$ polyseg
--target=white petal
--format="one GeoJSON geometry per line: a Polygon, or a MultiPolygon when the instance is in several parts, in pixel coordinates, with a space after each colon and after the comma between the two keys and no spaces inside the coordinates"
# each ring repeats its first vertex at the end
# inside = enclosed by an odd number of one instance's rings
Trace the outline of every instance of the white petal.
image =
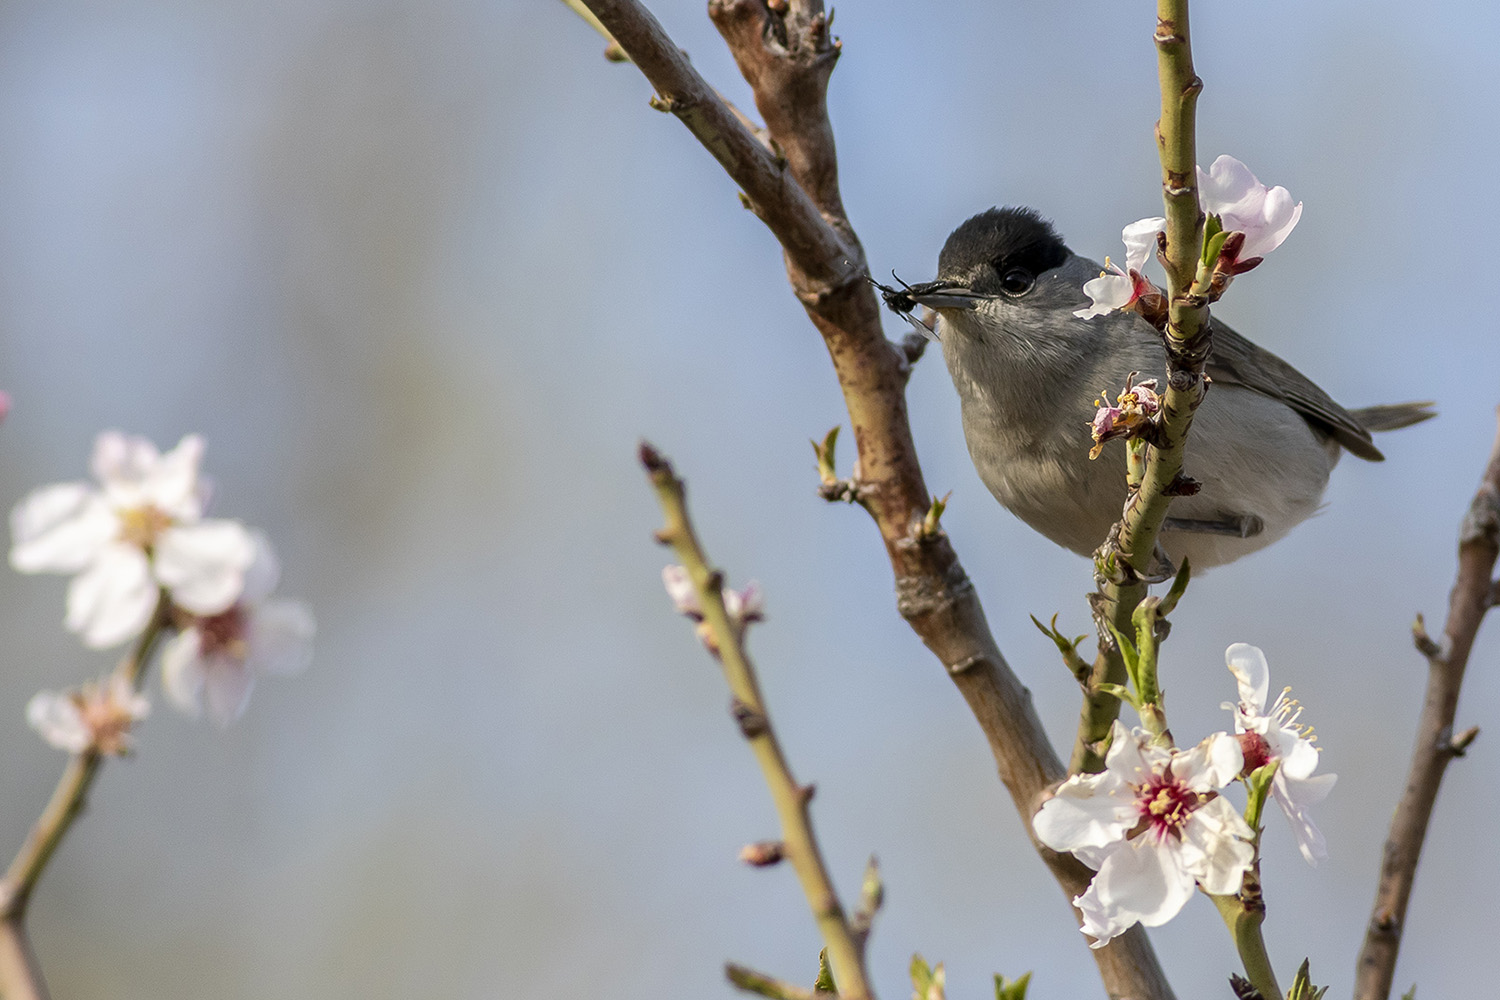
{"type": "Polygon", "coordinates": [[[1104,274],[1085,283],[1082,290],[1092,300],[1092,306],[1074,311],[1074,316],[1083,319],[1089,319],[1106,314],[1129,304],[1133,296],[1134,288],[1133,281],[1126,275],[1104,274]]]}
{"type": "Polygon", "coordinates": [[[1107,771],[1126,783],[1139,784],[1150,775],[1158,758],[1154,755],[1148,755],[1143,731],[1128,729],[1116,719],[1111,726],[1110,742],[1105,761],[1107,771]]]}
{"type": "Polygon", "coordinates": [[[1308,864],[1313,866],[1327,858],[1326,840],[1308,815],[1307,808],[1322,801],[1331,790],[1336,780],[1336,775],[1323,775],[1299,781],[1284,780],[1279,771],[1273,782],[1272,791],[1273,797],[1286,815],[1298,847],[1308,864]]]}
{"type": "Polygon", "coordinates": [[[118,431],[104,431],[97,437],[91,463],[91,469],[102,487],[111,504],[119,508],[137,507],[150,501],[142,486],[161,459],[154,444],[146,438],[126,435],[118,431]]]}
{"type": "Polygon", "coordinates": [[[222,612],[232,605],[243,593],[245,573],[255,555],[255,546],[248,531],[237,521],[213,519],[187,525],[175,525],[161,532],[154,548],[154,569],[156,577],[171,593],[174,603],[195,614],[210,615],[222,612]]]}
{"type": "Polygon", "coordinates": [[[93,648],[108,648],[140,634],[148,623],[157,600],[158,589],[150,574],[145,555],[140,549],[121,543],[113,543],[104,547],[92,565],[73,579],[68,590],[65,622],[68,629],[81,634],[85,644],[93,648]]]}
{"type": "Polygon", "coordinates": [[[227,655],[215,655],[207,658],[205,662],[203,694],[209,714],[220,727],[227,726],[243,714],[255,681],[254,675],[245,663],[227,655]]]}
{"type": "Polygon", "coordinates": [[[1226,799],[1219,797],[1204,803],[1194,810],[1182,831],[1183,862],[1208,892],[1220,895],[1239,891],[1243,874],[1254,860],[1253,832],[1226,799]]]}
{"type": "Polygon", "coordinates": [[[1126,249],[1127,270],[1142,271],[1146,262],[1155,250],[1157,245],[1157,235],[1165,231],[1166,219],[1161,217],[1154,217],[1139,220],[1122,229],[1122,239],[1126,249]]]}
{"type": "Polygon", "coordinates": [[[92,562],[101,548],[118,533],[118,521],[98,493],[83,483],[62,483],[38,489],[19,502],[11,513],[12,546],[10,557],[11,566],[19,572],[45,572],[72,573],[80,571],[92,562]]]}
{"type": "Polygon", "coordinates": [[[205,667],[200,655],[200,634],[196,627],[189,627],[164,644],[161,654],[162,686],[169,700],[180,710],[196,718],[202,711],[204,672],[205,667]]]}
{"type": "Polygon", "coordinates": [[[1134,802],[1134,791],[1112,772],[1098,774],[1074,775],[1061,785],[1054,796],[1046,801],[1033,819],[1033,828],[1039,840],[1054,850],[1063,851],[1104,847],[1121,840],[1139,819],[1139,811],[1134,802]]]}
{"type": "MultiPolygon", "coordinates": [[[[1294,780],[1305,780],[1311,776],[1319,763],[1320,755],[1315,745],[1308,740],[1298,737],[1287,744],[1287,749],[1281,752],[1281,762],[1279,766],[1278,774],[1294,780]]],[[[1287,734],[1284,729],[1280,735],[1287,734]]]]}
{"type": "Polygon", "coordinates": [[[1084,918],[1083,932],[1096,938],[1090,947],[1099,948],[1137,922],[1150,926],[1160,926],[1174,917],[1193,895],[1194,879],[1181,865],[1172,838],[1159,845],[1149,836],[1141,836],[1110,854],[1104,861],[1088,890],[1074,901],[1084,918]]]}
{"type": "Polygon", "coordinates": [[[1242,259],[1266,255],[1281,245],[1300,220],[1302,203],[1292,203],[1290,195],[1285,188],[1280,186],[1270,189],[1267,193],[1259,215],[1253,219],[1245,220],[1246,239],[1239,255],[1242,259]]]}
{"type": "Polygon", "coordinates": [[[183,437],[175,448],[161,457],[146,473],[141,484],[142,491],[147,501],[176,520],[189,522],[198,520],[202,514],[202,494],[199,487],[199,468],[204,448],[203,440],[200,435],[190,434],[183,437]]]}
{"type": "Polygon", "coordinates": [[[256,604],[268,597],[275,589],[279,581],[280,569],[279,561],[267,537],[258,530],[251,530],[250,535],[254,549],[252,560],[245,572],[241,600],[247,604],[256,604]]]}
{"type": "Polygon", "coordinates": [[[1175,756],[1171,766],[1172,775],[1194,791],[1202,793],[1221,788],[1236,778],[1244,766],[1243,755],[1238,739],[1223,732],[1210,735],[1194,747],[1175,756]]]}
{"type": "Polygon", "coordinates": [[[26,716],[29,725],[38,732],[49,745],[72,753],[80,753],[88,748],[92,740],[92,735],[84,723],[76,705],[67,692],[42,691],[32,697],[26,707],[26,716]]]}
{"type": "Polygon", "coordinates": [[[312,656],[312,642],[316,629],[314,618],[309,608],[301,602],[286,600],[269,601],[250,612],[245,639],[249,649],[247,665],[251,671],[288,675],[304,670],[312,656]]]}
{"type": "MultiPolygon", "coordinates": [[[[1234,215],[1245,217],[1258,214],[1265,195],[1265,188],[1244,163],[1229,155],[1220,155],[1206,174],[1200,166],[1197,170],[1202,210],[1209,215],[1234,215]]],[[[1232,229],[1225,218],[1225,229],[1232,229]]]]}
{"type": "Polygon", "coordinates": [[[1269,688],[1269,668],[1262,650],[1249,644],[1235,643],[1226,648],[1225,657],[1228,668],[1237,680],[1241,704],[1254,709],[1258,713],[1263,713],[1266,707],[1269,688]]]}
{"type": "Polygon", "coordinates": [[[697,617],[701,615],[701,609],[695,588],[685,567],[678,565],[670,565],[663,568],[662,575],[664,585],[675,607],[680,613],[697,617]]]}

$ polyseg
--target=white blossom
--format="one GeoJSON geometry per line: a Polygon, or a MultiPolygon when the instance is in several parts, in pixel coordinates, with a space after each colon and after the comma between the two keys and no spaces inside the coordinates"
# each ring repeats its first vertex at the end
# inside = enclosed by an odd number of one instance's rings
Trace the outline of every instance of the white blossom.
{"type": "Polygon", "coordinates": [[[189,616],[182,628],[162,649],[163,688],[174,705],[195,716],[205,710],[222,727],[241,716],[259,674],[288,675],[300,672],[310,660],[315,624],[311,611],[299,601],[269,599],[279,579],[279,564],[269,543],[259,532],[251,533],[255,556],[245,573],[243,591],[234,604],[216,614],[189,616]]]}
{"type": "Polygon", "coordinates": [[[131,726],[149,715],[149,703],[122,675],[112,675],[97,682],[88,683],[79,688],[62,692],[42,691],[32,697],[26,707],[27,722],[53,747],[77,754],[93,749],[101,754],[120,755],[131,750],[131,726]]]}
{"type": "Polygon", "coordinates": [[[1119,309],[1126,309],[1135,304],[1141,296],[1156,291],[1155,286],[1141,274],[1145,263],[1156,246],[1158,234],[1164,231],[1166,220],[1159,216],[1137,221],[1122,229],[1122,239],[1126,248],[1126,265],[1123,269],[1106,258],[1106,269],[1100,276],[1085,283],[1083,290],[1090,298],[1092,303],[1090,307],[1074,311],[1077,318],[1088,319],[1119,309]]]}
{"type": "MultiPolygon", "coordinates": [[[[677,611],[699,622],[703,621],[703,613],[696,589],[685,567],[678,565],[668,565],[662,571],[663,583],[677,611]]],[[[764,617],[764,595],[758,583],[752,580],[743,590],[737,591],[728,587],[720,588],[729,619],[738,627],[750,622],[761,621],[764,617]]]]}
{"type": "Polygon", "coordinates": [[[1197,168],[1201,208],[1206,214],[1219,216],[1224,231],[1245,233],[1245,241],[1236,258],[1246,264],[1264,256],[1279,247],[1300,220],[1302,203],[1293,203],[1287,189],[1279,186],[1267,189],[1244,164],[1229,155],[1220,155],[1207,171],[1197,168]]]}
{"type": "Polygon", "coordinates": [[[1240,697],[1238,704],[1226,702],[1222,707],[1233,710],[1248,773],[1270,762],[1279,763],[1271,783],[1271,795],[1286,815],[1301,853],[1311,866],[1327,857],[1326,840],[1308,815],[1308,808],[1324,801],[1337,779],[1336,774],[1314,775],[1321,756],[1309,729],[1297,723],[1302,707],[1288,696],[1290,689],[1284,689],[1268,710],[1269,668],[1261,649],[1239,642],[1226,648],[1226,663],[1237,681],[1240,697]]]}
{"type": "Polygon", "coordinates": [[[248,532],[237,521],[202,518],[208,490],[198,473],[204,443],[198,435],[186,435],[172,451],[161,455],[150,441],[107,430],[96,439],[91,468],[99,486],[76,482],[41,487],[22,500],[12,511],[10,564],[19,572],[76,574],[69,587],[65,623],[90,647],[107,649],[139,634],[148,623],[160,589],[167,588],[174,604],[194,614],[207,615],[225,611],[238,597],[254,551],[248,532]]]}
{"type": "Polygon", "coordinates": [[[1034,818],[1034,829],[1040,841],[1057,851],[1069,851],[1097,871],[1088,889],[1073,901],[1083,917],[1082,931],[1095,939],[1090,946],[1098,949],[1136,923],[1157,927],[1173,918],[1193,894],[1195,883],[1211,894],[1235,893],[1254,857],[1253,833],[1231,804],[1215,792],[1236,778],[1244,764],[1237,739],[1218,732],[1187,751],[1154,746],[1143,729],[1128,730],[1116,720],[1103,773],[1074,775],[1062,784],[1034,818]]]}

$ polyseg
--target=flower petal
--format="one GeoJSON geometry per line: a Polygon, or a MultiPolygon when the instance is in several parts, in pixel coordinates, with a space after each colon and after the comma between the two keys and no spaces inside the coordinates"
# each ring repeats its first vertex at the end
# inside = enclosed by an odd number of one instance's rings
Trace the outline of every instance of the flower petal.
{"type": "Polygon", "coordinates": [[[269,596],[279,583],[280,563],[267,537],[258,530],[251,530],[250,535],[254,549],[253,557],[245,572],[241,601],[247,604],[257,604],[269,596]]]}
{"type": "Polygon", "coordinates": [[[84,483],[62,483],[41,488],[33,492],[16,505],[11,514],[12,545],[10,561],[13,568],[24,573],[44,572],[75,573],[85,568],[118,531],[118,521],[98,493],[84,483]]]}
{"type": "Polygon", "coordinates": [[[140,549],[121,543],[111,543],[103,548],[93,564],[73,579],[68,588],[65,624],[68,629],[81,635],[86,645],[101,649],[116,645],[139,634],[148,623],[157,599],[157,587],[150,575],[145,555],[140,549]]]}
{"type": "Polygon", "coordinates": [[[81,753],[89,747],[92,737],[73,698],[66,692],[40,691],[29,700],[26,707],[27,722],[51,746],[74,754],[81,753]]]}
{"type": "Polygon", "coordinates": [[[220,727],[226,727],[243,714],[255,682],[255,676],[246,663],[227,655],[219,654],[205,658],[203,697],[210,716],[220,727]]]}
{"type": "Polygon", "coordinates": [[[162,686],[169,700],[180,710],[194,717],[201,714],[204,677],[204,665],[199,655],[201,634],[196,627],[188,627],[163,645],[161,656],[162,686]]]}
{"type": "Polygon", "coordinates": [[[245,638],[249,650],[247,665],[251,671],[288,675],[304,670],[312,656],[312,641],[316,631],[315,621],[309,608],[299,601],[277,600],[265,603],[251,611],[245,638]]]}
{"type": "Polygon", "coordinates": [[[143,472],[141,488],[147,502],[179,521],[197,521],[202,515],[199,469],[205,446],[203,438],[196,434],[188,434],[170,451],[143,472]]]}
{"type": "Polygon", "coordinates": [[[171,593],[174,603],[195,614],[210,615],[223,612],[242,595],[246,571],[255,556],[255,547],[249,532],[237,521],[213,519],[187,525],[175,525],[164,530],[158,538],[154,550],[154,569],[156,577],[171,593]]]}
{"type": "Polygon", "coordinates": [[[1182,832],[1182,848],[1186,866],[1210,894],[1222,895],[1239,891],[1243,874],[1254,860],[1253,833],[1240,815],[1226,799],[1217,797],[1204,803],[1194,810],[1182,832]]]}
{"type": "Polygon", "coordinates": [[[1097,949],[1138,922],[1150,926],[1160,926],[1175,917],[1194,892],[1194,877],[1185,871],[1171,839],[1159,846],[1148,836],[1141,836],[1125,844],[1106,858],[1087,891],[1073,901],[1083,916],[1082,931],[1096,939],[1090,946],[1097,949]]]}
{"type": "Polygon", "coordinates": [[[1235,643],[1227,648],[1225,654],[1226,664],[1238,683],[1241,704],[1251,708],[1257,713],[1263,713],[1267,702],[1269,687],[1269,668],[1262,650],[1249,644],[1235,643]]]}
{"type": "Polygon", "coordinates": [[[663,582],[669,596],[678,612],[693,617],[701,617],[702,613],[696,590],[686,569],[680,565],[668,565],[662,569],[663,582]]]}
{"type": "Polygon", "coordinates": [[[1132,301],[1134,290],[1134,283],[1128,275],[1106,273],[1085,283],[1082,290],[1091,300],[1091,306],[1075,311],[1073,315],[1081,319],[1090,319],[1124,307],[1132,301]]]}
{"type": "Polygon", "coordinates": [[[1074,775],[1061,785],[1054,796],[1046,801],[1033,819],[1033,828],[1040,841],[1055,850],[1066,851],[1087,848],[1101,848],[1122,840],[1138,819],[1133,790],[1111,771],[1098,774],[1074,775]]]}
{"type": "Polygon", "coordinates": [[[1221,732],[1210,735],[1193,748],[1175,755],[1171,767],[1171,774],[1195,792],[1203,793],[1222,788],[1238,776],[1244,765],[1243,753],[1238,739],[1226,733],[1221,732]]]}
{"type": "Polygon", "coordinates": [[[1273,797],[1287,818],[1299,850],[1309,865],[1316,866],[1318,862],[1327,859],[1326,840],[1308,814],[1307,807],[1322,801],[1332,789],[1337,776],[1332,774],[1323,775],[1299,781],[1285,780],[1279,772],[1273,780],[1272,791],[1273,797]]]}
{"type": "Polygon", "coordinates": [[[1122,240],[1126,248],[1127,271],[1142,271],[1146,262],[1157,247],[1157,235],[1165,231],[1167,221],[1162,217],[1152,217],[1139,220],[1125,227],[1122,231],[1122,240]]]}

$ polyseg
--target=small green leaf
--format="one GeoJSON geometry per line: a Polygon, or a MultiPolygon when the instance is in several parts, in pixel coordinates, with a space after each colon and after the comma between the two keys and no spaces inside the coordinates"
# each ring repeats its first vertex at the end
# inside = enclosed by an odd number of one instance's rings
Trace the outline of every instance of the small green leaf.
{"type": "Polygon", "coordinates": [[[821,444],[815,440],[811,442],[815,454],[820,480],[825,485],[836,483],[837,479],[835,461],[835,447],[840,428],[836,425],[826,435],[821,444]]]}
{"type": "Polygon", "coordinates": [[[1287,1000],[1321,1000],[1328,991],[1329,987],[1318,988],[1312,985],[1309,970],[1309,960],[1304,959],[1295,976],[1290,990],[1287,995],[1287,1000]]]}
{"type": "Polygon", "coordinates": [[[1218,215],[1208,215],[1205,222],[1204,235],[1204,249],[1203,260],[1208,266],[1212,267],[1216,260],[1219,250],[1222,246],[1222,239],[1218,245],[1210,254],[1209,249],[1212,245],[1215,238],[1223,234],[1222,221],[1218,215]]]}
{"type": "Polygon", "coordinates": [[[1172,613],[1187,588],[1191,574],[1190,564],[1188,558],[1183,556],[1180,567],[1169,591],[1161,600],[1158,609],[1158,615],[1164,617],[1172,613]]]}
{"type": "Polygon", "coordinates": [[[1027,990],[1032,976],[1032,972],[1027,972],[1017,979],[1012,981],[999,974],[995,974],[995,982],[996,1000],[1025,1000],[1027,990]]]}
{"type": "Polygon", "coordinates": [[[1278,766],[1279,761],[1271,761],[1252,772],[1246,780],[1247,800],[1245,819],[1248,825],[1258,833],[1261,829],[1260,821],[1267,797],[1269,794],[1273,778],[1278,766]]]}
{"type": "Polygon", "coordinates": [[[1224,232],[1219,232],[1213,238],[1205,240],[1203,261],[1205,265],[1211,268],[1215,265],[1229,234],[1224,232]]]}
{"type": "Polygon", "coordinates": [[[1403,994],[1401,1000],[1416,1000],[1416,985],[1415,982],[1407,992],[1403,994]]]}
{"type": "Polygon", "coordinates": [[[913,1000],[945,1000],[945,971],[942,963],[938,963],[935,967],[930,967],[919,953],[914,953],[910,969],[910,975],[914,989],[913,1000]]]}
{"type": "Polygon", "coordinates": [[[827,949],[820,950],[818,975],[814,985],[814,990],[829,993],[836,993],[837,991],[832,972],[828,962],[827,949]]]}

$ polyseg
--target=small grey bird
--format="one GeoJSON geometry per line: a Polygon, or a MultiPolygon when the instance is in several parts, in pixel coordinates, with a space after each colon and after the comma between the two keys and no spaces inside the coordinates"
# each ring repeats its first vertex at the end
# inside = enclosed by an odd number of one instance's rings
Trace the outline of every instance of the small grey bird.
{"type": "MultiPolygon", "coordinates": [[[[1049,223],[1029,208],[989,209],[963,223],[949,237],[940,253],[937,280],[899,290],[883,289],[888,306],[907,315],[918,304],[936,311],[935,332],[959,397],[967,447],[981,479],[1000,502],[1037,531],[1074,552],[1087,555],[1097,548],[1121,513],[1126,496],[1124,444],[1111,442],[1096,461],[1088,458],[1095,399],[1123,391],[1128,376],[1164,377],[1165,359],[1159,333],[1134,312],[1114,312],[1087,320],[1073,314],[1091,303],[1082,286],[1102,272],[1099,264],[1071,252],[1049,223]]],[[[1198,494],[1174,499],[1159,542],[1173,562],[1187,556],[1196,569],[1226,563],[1277,541],[1318,509],[1332,469],[1344,449],[1370,462],[1384,459],[1370,433],[1412,425],[1434,415],[1429,402],[1346,410],[1292,366],[1241,336],[1215,317],[1207,372],[1212,382],[1188,435],[1184,472],[1202,485],[1198,494]]]]}

